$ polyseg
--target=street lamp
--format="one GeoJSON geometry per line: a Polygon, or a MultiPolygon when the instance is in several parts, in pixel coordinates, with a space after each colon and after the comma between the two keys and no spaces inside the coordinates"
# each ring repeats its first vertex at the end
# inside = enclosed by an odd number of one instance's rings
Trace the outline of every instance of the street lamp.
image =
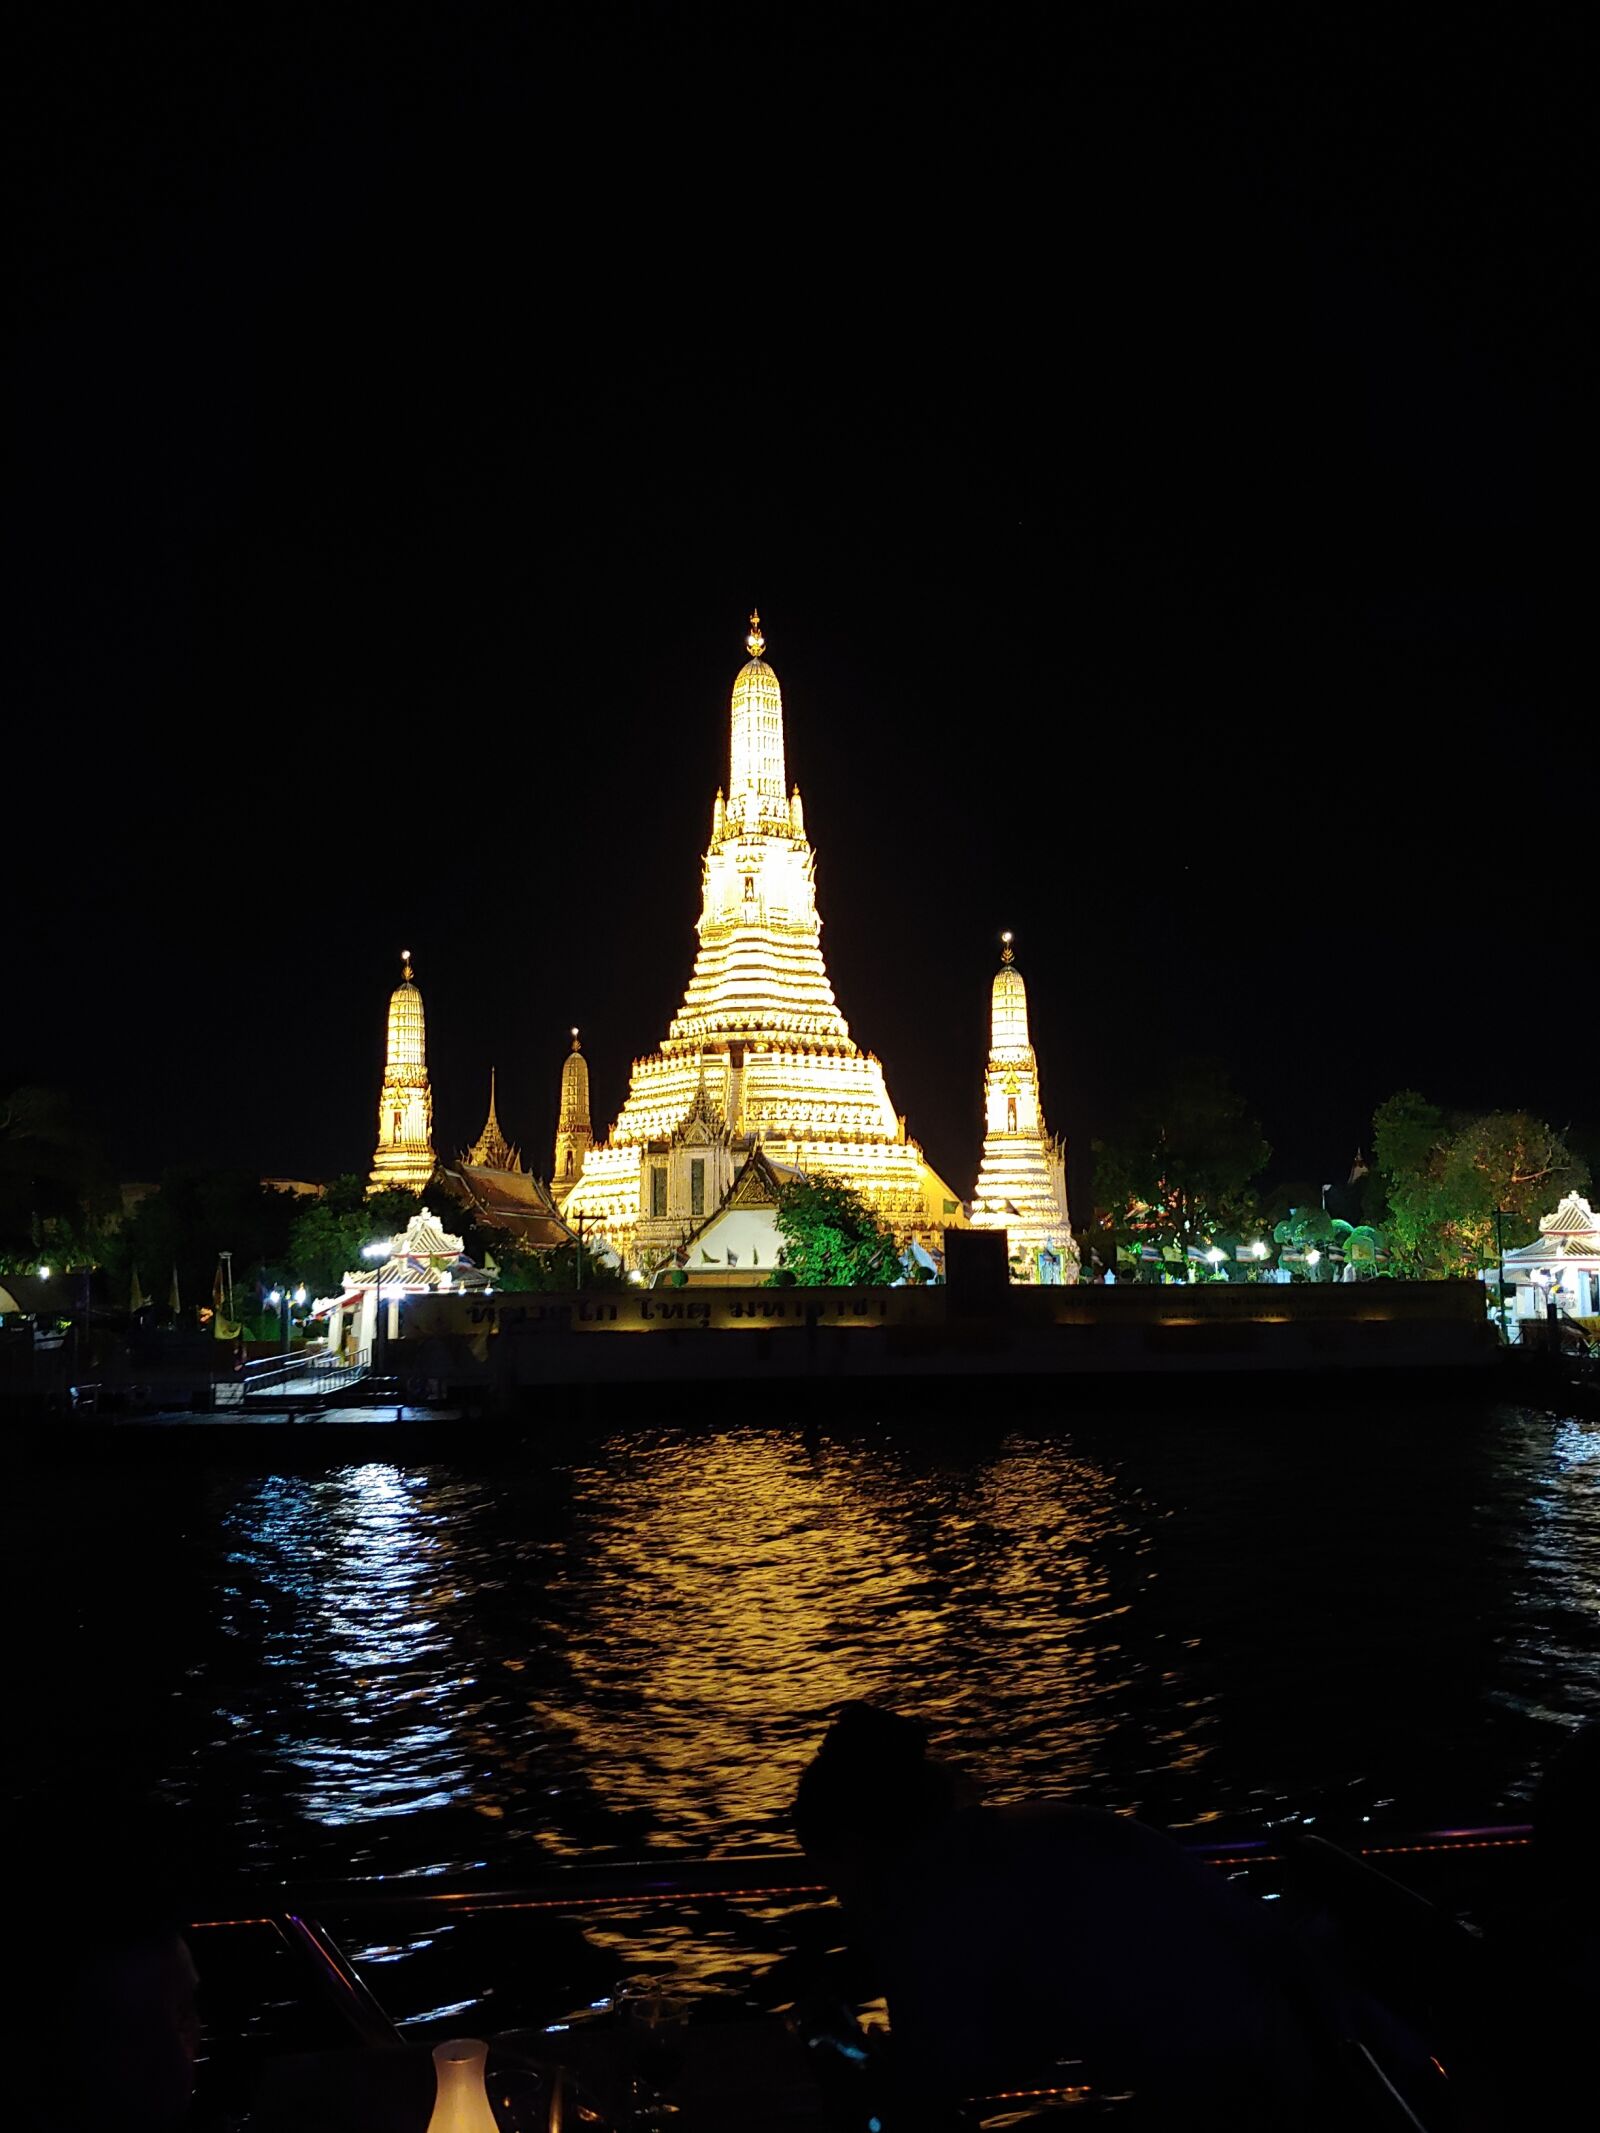
{"type": "MultiPolygon", "coordinates": [[[[1306,1254],[1306,1262],[1313,1270],[1319,1264],[1322,1256],[1320,1250],[1313,1246],[1306,1254]]],[[[1313,1272],[1313,1279],[1317,1278],[1313,1272]]]]}
{"type": "Polygon", "coordinates": [[[301,1284],[290,1294],[286,1287],[270,1291],[267,1300],[269,1304],[279,1309],[281,1342],[283,1355],[286,1361],[290,1353],[290,1304],[303,1307],[307,1299],[307,1292],[301,1284]]]}
{"type": "Polygon", "coordinates": [[[363,1257],[376,1262],[374,1283],[375,1311],[371,1364],[374,1376],[380,1375],[378,1368],[383,1333],[381,1288],[383,1265],[393,1253],[393,1239],[375,1241],[363,1247],[363,1257]]]}
{"type": "Polygon", "coordinates": [[[1226,1256],[1226,1252],[1221,1248],[1214,1245],[1207,1251],[1206,1256],[1212,1267],[1214,1275],[1226,1256]]]}
{"type": "Polygon", "coordinates": [[[37,1269],[37,1277],[42,1280],[50,1280],[52,1273],[52,1268],[48,1265],[40,1265],[37,1269]]]}

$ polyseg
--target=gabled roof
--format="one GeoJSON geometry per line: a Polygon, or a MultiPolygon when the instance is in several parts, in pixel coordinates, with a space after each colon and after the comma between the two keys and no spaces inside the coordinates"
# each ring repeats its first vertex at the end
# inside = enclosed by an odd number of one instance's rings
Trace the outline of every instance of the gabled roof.
{"type": "Polygon", "coordinates": [[[669,1141],[674,1145],[727,1145],[732,1140],[724,1114],[709,1095],[702,1077],[697,1085],[691,1105],[683,1120],[673,1130],[669,1141]]]}
{"type": "Polygon", "coordinates": [[[1554,1213],[1540,1219],[1541,1235],[1552,1238],[1593,1238],[1600,1247],[1600,1224],[1586,1199],[1573,1191],[1567,1195],[1554,1213]]]}
{"type": "Polygon", "coordinates": [[[543,1184],[529,1173],[460,1164],[439,1169],[439,1182],[463,1206],[488,1226],[502,1229],[532,1250],[555,1249],[575,1241],[575,1233],[561,1217],[543,1184]]]}
{"type": "Polygon", "coordinates": [[[750,1149],[722,1201],[700,1222],[685,1234],[678,1250],[688,1254],[692,1264],[695,1259],[694,1247],[724,1217],[732,1212],[776,1208],[782,1188],[801,1179],[804,1174],[793,1167],[775,1164],[756,1143],[750,1149]]]}
{"type": "Polygon", "coordinates": [[[1574,1192],[1566,1196],[1554,1213],[1541,1218],[1539,1238],[1505,1253],[1507,1268],[1517,1269],[1556,1263],[1570,1264],[1576,1261],[1600,1263],[1600,1224],[1586,1199],[1574,1192]]]}
{"type": "Polygon", "coordinates": [[[784,1185],[798,1179],[800,1172],[774,1165],[758,1144],[752,1147],[734,1179],[718,1213],[725,1209],[777,1205],[784,1185]]]}

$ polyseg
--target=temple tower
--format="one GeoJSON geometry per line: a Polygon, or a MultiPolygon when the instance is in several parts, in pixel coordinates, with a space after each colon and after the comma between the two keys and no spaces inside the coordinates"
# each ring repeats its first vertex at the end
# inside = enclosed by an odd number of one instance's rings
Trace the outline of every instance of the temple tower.
{"type": "Polygon", "coordinates": [[[388,1013],[386,1063],[378,1109],[378,1136],[368,1193],[395,1187],[419,1191],[427,1185],[437,1164],[431,1140],[432,1099],[426,1063],[426,1037],[423,1001],[414,982],[409,950],[402,950],[403,978],[392,994],[388,1013]]]}
{"type": "Polygon", "coordinates": [[[460,1161],[464,1166],[520,1173],[523,1169],[518,1149],[507,1141],[500,1126],[496,1113],[495,1072],[491,1067],[491,1086],[487,1120],[476,1141],[461,1153],[460,1161]]]}
{"type": "Polygon", "coordinates": [[[799,791],[787,784],[782,694],[757,614],[751,614],[746,661],[734,680],[729,713],[728,784],[713,801],[710,841],[703,859],[697,955],[681,1007],[658,1051],[635,1061],[624,1106],[605,1141],[590,1147],[565,1215],[585,1215],[625,1254],[647,1261],[674,1247],[716,1205],[712,1189],[737,1168],[737,1156],[759,1142],[771,1163],[797,1172],[837,1176],[857,1189],[897,1232],[934,1238],[959,1211],[956,1198],[931,1170],[892,1106],[879,1060],[856,1045],[835,1000],[821,951],[815,868],[799,791]]]}
{"type": "Polygon", "coordinates": [[[578,1028],[571,1029],[571,1048],[563,1065],[560,1106],[551,1179],[551,1193],[559,1209],[582,1175],[594,1138],[591,1125],[588,1066],[580,1047],[578,1028]]]}
{"type": "Polygon", "coordinates": [[[1025,984],[1015,966],[1011,932],[1003,933],[1001,967],[992,983],[991,1044],[985,1078],[985,1138],[979,1174],[971,1206],[972,1227],[1006,1230],[1014,1280],[1055,1282],[1076,1279],[1078,1257],[1067,1215],[1064,1146],[1046,1130],[1041,1101],[1037,1061],[1030,1039],[1025,984]]]}

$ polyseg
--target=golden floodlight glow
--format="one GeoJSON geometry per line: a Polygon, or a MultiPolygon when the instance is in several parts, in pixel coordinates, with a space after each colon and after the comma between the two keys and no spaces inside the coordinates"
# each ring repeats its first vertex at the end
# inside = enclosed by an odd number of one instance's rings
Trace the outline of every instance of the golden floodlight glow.
{"type": "MultiPolygon", "coordinates": [[[[746,663],[735,678],[730,705],[728,784],[713,803],[710,842],[703,859],[699,947],[683,1002],[659,1051],[635,1061],[625,1105],[603,1143],[589,1145],[562,1209],[568,1220],[583,1214],[624,1253],[660,1254],[721,1206],[743,1153],[756,1143],[779,1170],[838,1176],[859,1190],[900,1235],[933,1238],[952,1217],[957,1198],[931,1170],[892,1106],[879,1060],[859,1050],[837,1005],[821,953],[815,870],[799,790],[787,785],[782,694],[756,614],[752,612],[746,663]]],[[[558,1185],[568,1147],[558,1134],[558,1185]]]]}
{"type": "Polygon", "coordinates": [[[386,1061],[378,1108],[378,1136],[368,1188],[369,1193],[391,1188],[422,1190],[430,1181],[437,1161],[431,1141],[432,1099],[426,1060],[425,1016],[421,996],[414,983],[409,950],[402,950],[403,977],[391,996],[388,1015],[386,1061]]]}

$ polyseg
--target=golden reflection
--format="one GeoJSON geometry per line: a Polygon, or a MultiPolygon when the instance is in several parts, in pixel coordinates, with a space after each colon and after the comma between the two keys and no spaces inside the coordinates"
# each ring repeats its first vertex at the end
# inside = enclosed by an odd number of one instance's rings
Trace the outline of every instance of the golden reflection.
{"type": "Polygon", "coordinates": [[[598,1797],[611,1809],[640,1811],[665,1828],[666,1841],[728,1850],[751,1842],[788,1843],[787,1831],[768,1826],[787,1807],[812,1742],[836,1704],[851,1697],[893,1693],[897,1677],[931,1661],[944,1631],[941,1611],[920,1598],[921,1570],[884,1518],[845,1500],[790,1436],[733,1434],[662,1447],[618,1473],[587,1503],[583,1534],[556,1586],[582,1592],[583,1636],[568,1649],[571,1695],[530,1706],[550,1729],[567,1736],[598,1797]]]}
{"type": "MultiPolygon", "coordinates": [[[[1122,1649],[1129,1581],[1147,1578],[1146,1540],[1099,1469],[1052,1446],[1001,1456],[967,1475],[901,1475],[886,1489],[883,1454],[836,1447],[814,1455],[790,1435],[747,1432],[657,1445],[606,1468],[603,1490],[575,1475],[584,1518],[550,1596],[557,1610],[576,1600],[582,1626],[565,1651],[567,1687],[528,1705],[541,1733],[560,1735],[601,1806],[649,1828],[654,1842],[722,1850],[791,1842],[785,1818],[799,1774],[835,1707],[851,1697],[879,1698],[928,1721],[940,1745],[979,1768],[995,1798],[1065,1792],[1104,1771],[1107,1743],[1136,1696],[1150,1726],[1143,1761],[1164,1771],[1192,1771],[1203,1758],[1200,1700],[1184,1694],[1177,1671],[1162,1673],[1122,1649]]],[[[572,1837],[550,1829],[547,1841],[573,1856],[572,1837]]]]}

